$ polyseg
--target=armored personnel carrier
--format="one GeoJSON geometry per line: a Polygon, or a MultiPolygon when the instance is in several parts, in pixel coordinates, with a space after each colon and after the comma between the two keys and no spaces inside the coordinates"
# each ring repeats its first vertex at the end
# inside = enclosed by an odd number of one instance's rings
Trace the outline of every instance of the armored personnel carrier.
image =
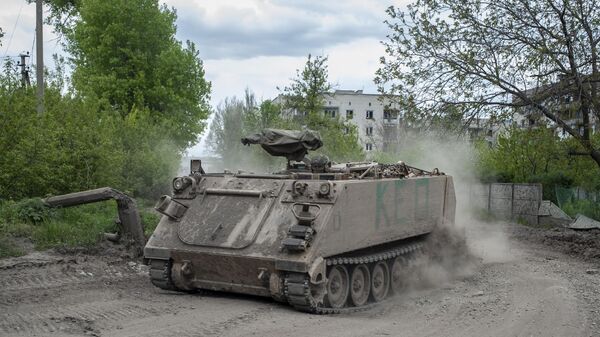
{"type": "Polygon", "coordinates": [[[442,226],[454,223],[455,198],[452,178],[435,170],[429,172],[408,166],[403,163],[385,164],[370,162],[334,164],[322,155],[307,160],[306,153],[323,145],[315,132],[266,129],[261,133],[242,139],[243,144],[259,144],[272,155],[288,157],[288,164],[284,171],[272,174],[232,173],[205,173],[199,161],[192,161],[190,175],[173,179],[173,196],[163,196],[155,208],[164,215],[144,249],[144,256],[149,265],[151,282],[162,289],[188,291],[203,289],[266,296],[288,303],[298,310],[317,313],[333,313],[367,308],[404,288],[409,276],[412,256],[422,250],[425,237],[442,226]]]}

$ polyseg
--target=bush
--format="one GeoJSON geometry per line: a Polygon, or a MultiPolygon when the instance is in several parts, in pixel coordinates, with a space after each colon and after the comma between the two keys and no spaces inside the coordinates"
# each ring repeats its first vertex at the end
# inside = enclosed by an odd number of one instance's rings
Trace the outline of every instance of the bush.
{"type": "MultiPolygon", "coordinates": [[[[96,243],[102,233],[116,231],[115,220],[117,216],[116,206],[114,201],[79,206],[79,207],[53,209],[45,207],[40,199],[28,199],[18,202],[9,201],[0,204],[0,237],[6,238],[15,237],[29,237],[38,249],[63,246],[89,246],[96,243]]],[[[2,249],[6,251],[10,249],[5,245],[2,249]]]]}
{"type": "Polygon", "coordinates": [[[146,236],[150,236],[154,231],[158,224],[161,218],[161,216],[160,215],[150,211],[140,211],[140,215],[142,223],[144,228],[144,232],[146,236]]]}
{"type": "Polygon", "coordinates": [[[556,195],[556,187],[572,187],[574,183],[573,177],[567,175],[562,172],[549,172],[549,173],[532,176],[528,179],[527,183],[541,183],[543,186],[543,200],[550,200],[556,204],[559,204],[556,195]]]}
{"type": "Polygon", "coordinates": [[[591,200],[575,200],[565,203],[562,208],[569,216],[574,217],[579,213],[596,220],[600,221],[600,204],[591,200]]]}
{"type": "MultiPolygon", "coordinates": [[[[119,229],[115,221],[118,217],[116,202],[110,201],[66,208],[47,208],[40,199],[26,199],[18,202],[8,201],[0,203],[0,257],[22,255],[23,252],[11,243],[11,238],[19,237],[30,238],[35,245],[36,249],[43,249],[57,247],[89,247],[97,243],[105,232],[117,232],[119,229]]],[[[140,209],[140,216],[147,236],[153,232],[160,220],[160,216],[153,211],[140,209]]],[[[141,200],[139,204],[144,205],[147,201],[141,200]]]]}
{"type": "Polygon", "coordinates": [[[33,198],[31,199],[25,199],[15,204],[15,208],[17,220],[35,225],[37,225],[43,222],[48,221],[56,217],[56,210],[48,207],[43,203],[41,199],[37,198],[33,198]]]}
{"type": "Polygon", "coordinates": [[[43,222],[33,230],[32,238],[38,249],[64,246],[68,247],[81,246],[88,247],[97,243],[104,232],[117,232],[117,226],[115,220],[117,217],[116,205],[114,201],[84,205],[76,207],[57,209],[57,215],[56,217],[43,222]]]}

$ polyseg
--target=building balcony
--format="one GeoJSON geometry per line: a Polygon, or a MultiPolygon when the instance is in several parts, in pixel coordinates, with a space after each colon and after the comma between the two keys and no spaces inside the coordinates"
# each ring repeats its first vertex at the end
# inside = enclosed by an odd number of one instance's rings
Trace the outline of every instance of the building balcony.
{"type": "Polygon", "coordinates": [[[398,125],[399,123],[399,119],[397,118],[383,118],[382,120],[384,125],[398,125]]]}

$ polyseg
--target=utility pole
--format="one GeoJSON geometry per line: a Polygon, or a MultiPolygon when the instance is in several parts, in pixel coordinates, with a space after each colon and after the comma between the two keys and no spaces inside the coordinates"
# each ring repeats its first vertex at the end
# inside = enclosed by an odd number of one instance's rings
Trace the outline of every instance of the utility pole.
{"type": "Polygon", "coordinates": [[[44,110],[44,79],[43,72],[44,74],[43,53],[43,21],[42,14],[43,16],[42,0],[36,0],[36,67],[37,89],[37,111],[38,115],[43,114],[44,110]]]}
{"type": "Polygon", "coordinates": [[[21,82],[23,87],[27,87],[31,85],[30,80],[29,71],[29,67],[26,66],[26,58],[30,57],[29,52],[25,54],[22,53],[19,55],[21,59],[17,64],[21,69],[21,82]]]}

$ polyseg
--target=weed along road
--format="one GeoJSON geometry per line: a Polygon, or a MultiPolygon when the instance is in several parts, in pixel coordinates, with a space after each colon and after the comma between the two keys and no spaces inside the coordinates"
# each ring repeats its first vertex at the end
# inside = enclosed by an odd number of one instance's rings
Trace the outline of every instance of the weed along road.
{"type": "Polygon", "coordinates": [[[166,291],[154,287],[149,281],[147,268],[138,261],[118,257],[113,254],[95,255],[36,253],[24,257],[0,260],[0,336],[7,336],[344,336],[600,336],[600,285],[597,260],[586,261],[555,251],[550,247],[527,239],[518,225],[496,224],[471,226],[467,231],[470,247],[477,257],[473,263],[457,267],[451,271],[432,266],[423,268],[421,280],[411,289],[363,312],[339,315],[316,315],[299,312],[288,306],[266,298],[209,292],[192,294],[166,291]]]}

